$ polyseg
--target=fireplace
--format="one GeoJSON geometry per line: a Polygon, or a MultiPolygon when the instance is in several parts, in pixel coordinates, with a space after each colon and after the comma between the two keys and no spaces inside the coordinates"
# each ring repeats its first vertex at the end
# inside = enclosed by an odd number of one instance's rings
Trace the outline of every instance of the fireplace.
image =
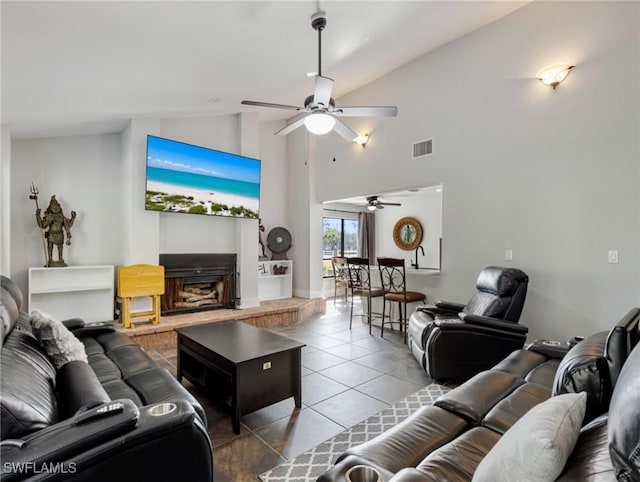
{"type": "Polygon", "coordinates": [[[159,263],[165,267],[165,293],[162,297],[161,304],[162,315],[166,315],[226,308],[235,308],[238,300],[237,293],[237,270],[236,266],[237,254],[160,254],[159,263]]]}

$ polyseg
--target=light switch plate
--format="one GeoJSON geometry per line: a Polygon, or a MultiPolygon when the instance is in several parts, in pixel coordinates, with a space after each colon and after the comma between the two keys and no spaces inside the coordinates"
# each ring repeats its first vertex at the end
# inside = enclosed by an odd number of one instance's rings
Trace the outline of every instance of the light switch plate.
{"type": "Polygon", "coordinates": [[[505,251],[505,255],[504,259],[507,260],[512,260],[513,258],[513,253],[512,249],[506,249],[505,251]]]}
{"type": "Polygon", "coordinates": [[[618,250],[609,250],[608,253],[608,263],[613,264],[619,263],[619,255],[618,250]]]}
{"type": "Polygon", "coordinates": [[[269,360],[268,362],[264,362],[263,365],[263,370],[267,370],[271,368],[271,363],[269,360]]]}

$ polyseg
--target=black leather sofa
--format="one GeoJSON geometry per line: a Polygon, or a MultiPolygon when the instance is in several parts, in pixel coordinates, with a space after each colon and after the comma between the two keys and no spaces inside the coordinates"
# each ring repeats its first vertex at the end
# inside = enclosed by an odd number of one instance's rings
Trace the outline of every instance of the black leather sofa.
{"type": "Polygon", "coordinates": [[[518,323],[525,302],[529,278],[521,269],[490,266],[481,270],[476,283],[476,292],[466,305],[449,301],[438,301],[435,305],[418,307],[408,321],[409,348],[416,359],[433,380],[465,380],[482,371],[490,368],[514,350],[522,348],[526,340],[528,328],[518,323]]]}
{"type": "Polygon", "coordinates": [[[470,481],[481,461],[507,430],[532,408],[553,396],[568,392],[587,392],[586,416],[576,444],[557,481],[640,481],[640,349],[637,345],[640,338],[640,309],[632,309],[611,331],[597,333],[578,343],[568,351],[536,342],[526,350],[516,350],[490,370],[482,372],[438,399],[433,405],[423,406],[398,425],[374,439],[349,449],[340,456],[333,467],[319,478],[318,482],[343,481],[348,468],[363,464],[377,468],[386,482],[413,482],[470,481]]]}
{"type": "Polygon", "coordinates": [[[211,443],[206,430],[205,412],[195,398],[165,370],[161,368],[136,344],[124,335],[117,333],[109,323],[86,324],[80,320],[68,320],[65,324],[84,345],[88,362],[73,360],[56,369],[34,335],[28,315],[20,310],[23,301],[21,291],[7,278],[2,276],[2,296],[0,333],[2,340],[0,383],[1,432],[0,455],[2,462],[2,481],[24,480],[117,481],[133,480],[141,481],[181,480],[211,482],[213,475],[213,455],[211,443]]]}

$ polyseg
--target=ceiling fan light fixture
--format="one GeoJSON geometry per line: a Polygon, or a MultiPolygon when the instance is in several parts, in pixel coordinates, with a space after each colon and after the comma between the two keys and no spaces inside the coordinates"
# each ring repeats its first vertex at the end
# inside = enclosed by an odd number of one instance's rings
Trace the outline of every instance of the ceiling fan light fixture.
{"type": "Polygon", "coordinates": [[[313,134],[318,135],[324,135],[332,131],[336,123],[336,119],[332,116],[323,112],[312,113],[304,118],[304,124],[308,131],[313,134]]]}
{"type": "Polygon", "coordinates": [[[375,211],[376,209],[376,205],[372,204],[369,204],[367,207],[368,210],[371,211],[375,211]]]}

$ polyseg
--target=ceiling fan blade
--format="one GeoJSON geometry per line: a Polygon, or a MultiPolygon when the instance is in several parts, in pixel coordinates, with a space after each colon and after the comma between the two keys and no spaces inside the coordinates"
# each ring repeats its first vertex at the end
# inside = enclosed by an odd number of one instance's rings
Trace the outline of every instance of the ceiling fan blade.
{"type": "Polygon", "coordinates": [[[314,94],[314,98],[313,103],[316,105],[320,105],[325,107],[329,107],[331,96],[333,83],[334,83],[333,79],[318,75],[316,75],[315,80],[314,94]]]}
{"type": "Polygon", "coordinates": [[[244,100],[240,103],[244,105],[249,105],[262,107],[266,107],[283,109],[294,110],[299,111],[304,109],[301,107],[287,105],[281,104],[269,103],[254,101],[244,100]]]}
{"type": "Polygon", "coordinates": [[[345,139],[349,141],[353,141],[358,135],[358,134],[340,120],[336,118],[336,123],[333,130],[345,139]]]}
{"type": "Polygon", "coordinates": [[[384,202],[380,202],[379,200],[378,205],[391,206],[401,206],[401,203],[384,202]]]}
{"type": "Polygon", "coordinates": [[[361,107],[342,107],[334,109],[332,113],[337,116],[346,117],[393,117],[397,116],[397,112],[398,110],[396,106],[369,106],[367,107],[363,106],[361,107]]]}
{"type": "Polygon", "coordinates": [[[274,133],[276,135],[283,136],[288,134],[300,127],[304,124],[304,118],[309,114],[306,111],[294,117],[292,121],[288,125],[274,133]]]}

